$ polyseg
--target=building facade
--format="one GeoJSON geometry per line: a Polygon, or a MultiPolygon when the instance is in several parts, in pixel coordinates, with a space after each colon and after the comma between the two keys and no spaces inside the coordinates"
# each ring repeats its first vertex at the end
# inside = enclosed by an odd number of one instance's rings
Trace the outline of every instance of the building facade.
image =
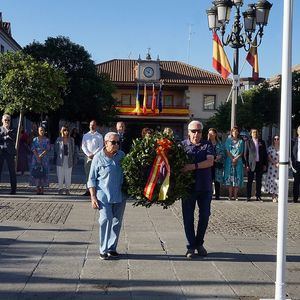
{"type": "Polygon", "coordinates": [[[170,61],[152,60],[148,53],[146,60],[115,59],[98,64],[97,69],[98,73],[106,73],[117,88],[113,95],[117,102],[118,118],[126,123],[127,128],[133,137],[139,137],[142,128],[147,127],[157,130],[161,130],[165,127],[171,127],[178,138],[182,138],[186,132],[186,125],[192,119],[197,119],[204,122],[214,114],[218,106],[227,99],[229,93],[232,85],[231,80],[224,80],[221,76],[193,66],[177,61],[170,61]],[[155,110],[151,109],[153,96],[155,92],[156,103],[155,110]],[[136,104],[137,98],[141,109],[138,113],[136,108],[136,104]],[[161,90],[161,99],[162,109],[159,110],[159,96],[161,90]],[[141,110],[144,106],[144,94],[146,98],[147,109],[141,110]]]}
{"type": "Polygon", "coordinates": [[[11,31],[11,26],[10,22],[4,22],[2,19],[2,14],[0,11],[0,52],[3,53],[9,51],[16,51],[21,50],[21,46],[16,42],[12,36],[11,31]]]}

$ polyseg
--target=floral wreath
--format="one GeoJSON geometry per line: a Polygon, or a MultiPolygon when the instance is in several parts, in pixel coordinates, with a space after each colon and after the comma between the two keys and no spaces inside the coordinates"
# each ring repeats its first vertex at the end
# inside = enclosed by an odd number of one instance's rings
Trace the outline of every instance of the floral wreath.
{"type": "Polygon", "coordinates": [[[182,167],[190,162],[182,144],[166,134],[157,132],[152,135],[137,139],[133,141],[133,145],[129,154],[127,154],[122,163],[125,179],[125,188],[128,194],[135,200],[134,205],[136,206],[140,205],[148,207],[154,204],[160,205],[167,208],[175,202],[187,196],[190,186],[193,182],[191,172],[183,172],[182,167]]]}

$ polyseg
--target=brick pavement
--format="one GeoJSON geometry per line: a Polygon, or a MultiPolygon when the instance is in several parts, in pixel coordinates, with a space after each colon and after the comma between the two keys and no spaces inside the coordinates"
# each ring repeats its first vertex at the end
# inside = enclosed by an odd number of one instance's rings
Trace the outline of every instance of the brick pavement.
{"type": "MultiPolygon", "coordinates": [[[[6,195],[8,184],[2,185],[7,188],[0,193],[0,299],[227,299],[236,299],[251,300],[263,298],[270,298],[274,296],[277,204],[269,202],[212,201],[212,213],[205,244],[209,252],[209,257],[189,261],[184,257],[185,243],[179,202],[167,210],[157,207],[148,208],[134,207],[128,201],[118,249],[122,254],[121,259],[117,261],[99,261],[98,256],[98,213],[90,208],[89,198],[79,196],[85,188],[81,183],[83,171],[78,168],[75,173],[71,197],[57,195],[57,186],[53,184],[44,196],[35,195],[26,185],[26,176],[22,177],[20,193],[15,196],[6,195]]],[[[300,259],[299,216],[300,204],[289,203],[289,230],[287,266],[286,271],[288,296],[294,299],[300,299],[300,259]]]]}

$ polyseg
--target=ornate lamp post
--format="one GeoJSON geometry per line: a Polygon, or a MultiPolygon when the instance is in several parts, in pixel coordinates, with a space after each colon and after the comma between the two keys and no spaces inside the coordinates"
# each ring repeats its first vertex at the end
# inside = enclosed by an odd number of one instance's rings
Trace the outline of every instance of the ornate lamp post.
{"type": "Polygon", "coordinates": [[[244,0],[216,0],[212,2],[213,6],[207,10],[208,22],[209,29],[213,31],[220,31],[222,38],[222,42],[224,46],[228,45],[234,49],[233,66],[233,86],[232,95],[231,118],[231,128],[236,125],[236,109],[239,87],[239,49],[243,48],[248,52],[251,46],[258,47],[262,41],[264,26],[267,26],[269,14],[272,4],[266,0],[258,0],[257,3],[248,5],[248,9],[242,13],[244,19],[244,23],[241,22],[241,8],[243,5],[244,0]],[[231,30],[225,37],[226,30],[226,26],[229,22],[232,8],[236,9],[231,30]]]}

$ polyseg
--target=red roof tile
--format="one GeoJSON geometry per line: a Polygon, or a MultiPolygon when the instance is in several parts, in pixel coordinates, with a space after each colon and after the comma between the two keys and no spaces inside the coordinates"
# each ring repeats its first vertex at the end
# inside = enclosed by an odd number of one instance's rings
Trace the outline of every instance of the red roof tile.
{"type": "MultiPolygon", "coordinates": [[[[182,62],[174,61],[160,61],[161,74],[161,78],[165,84],[174,84],[209,85],[232,85],[232,81],[230,79],[224,80],[220,75],[195,67],[182,62]]],[[[114,59],[96,65],[98,73],[105,73],[109,75],[111,80],[116,84],[121,83],[126,84],[135,83],[135,75],[134,68],[137,64],[138,60],[118,59],[114,59]]]]}

